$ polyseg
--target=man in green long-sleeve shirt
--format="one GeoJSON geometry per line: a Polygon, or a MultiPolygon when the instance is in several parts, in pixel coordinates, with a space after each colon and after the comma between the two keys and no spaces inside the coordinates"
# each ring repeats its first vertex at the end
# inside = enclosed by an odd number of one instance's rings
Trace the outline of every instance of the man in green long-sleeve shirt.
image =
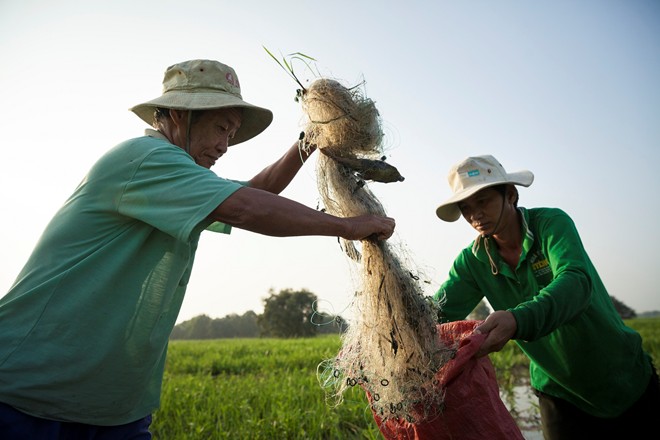
{"type": "Polygon", "coordinates": [[[500,350],[512,338],[530,359],[531,384],[539,397],[543,430],[546,439],[587,438],[633,438],[635,432],[653,432],[660,409],[660,386],[649,355],[643,351],[641,336],[623,322],[614,307],[607,291],[585,250],[572,219],[562,210],[554,208],[519,208],[517,185],[530,186],[533,180],[532,172],[507,173],[493,156],[478,156],[465,159],[451,169],[448,179],[454,195],[436,209],[438,218],[452,223],[462,216],[480,235],[459,254],[435,297],[442,305],[441,319],[448,321],[464,319],[485,296],[495,311],[474,331],[489,334],[477,356],[500,350]]]}

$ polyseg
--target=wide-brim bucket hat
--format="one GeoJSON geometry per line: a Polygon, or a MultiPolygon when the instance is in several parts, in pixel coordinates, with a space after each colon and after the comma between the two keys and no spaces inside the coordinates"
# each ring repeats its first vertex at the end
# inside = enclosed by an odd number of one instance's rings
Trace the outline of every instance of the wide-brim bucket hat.
{"type": "Polygon", "coordinates": [[[240,128],[229,142],[230,146],[243,142],[257,135],[266,129],[272,121],[273,115],[270,110],[250,104],[242,99],[239,80],[233,68],[217,61],[200,59],[182,62],[168,67],[164,75],[162,96],[130,108],[133,112],[148,124],[153,125],[155,108],[162,108],[184,110],[208,110],[224,108],[242,108],[242,120],[240,128]]]}
{"type": "Polygon", "coordinates": [[[460,218],[461,212],[457,204],[475,194],[482,189],[502,184],[511,184],[529,187],[534,179],[533,173],[527,170],[523,170],[511,173],[507,173],[499,161],[490,155],[468,157],[451,168],[447,179],[454,195],[437,207],[436,214],[442,221],[453,222],[460,218]]]}

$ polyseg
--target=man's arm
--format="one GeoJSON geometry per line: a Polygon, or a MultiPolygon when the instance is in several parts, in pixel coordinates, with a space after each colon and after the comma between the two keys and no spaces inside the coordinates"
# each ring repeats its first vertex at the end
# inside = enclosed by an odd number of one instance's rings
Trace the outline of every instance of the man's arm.
{"type": "Polygon", "coordinates": [[[213,219],[235,227],[266,235],[283,237],[312,235],[341,237],[348,240],[357,240],[373,237],[380,239],[387,239],[393,234],[395,223],[393,218],[369,215],[347,218],[336,217],[313,209],[292,200],[262,190],[249,187],[244,187],[237,190],[220,204],[210,215],[213,219]]]}
{"type": "Polygon", "coordinates": [[[255,188],[278,194],[285,189],[295,176],[304,163],[316,148],[310,145],[307,152],[299,148],[299,143],[297,140],[284,154],[281,158],[264,169],[250,180],[249,184],[251,188],[255,188]]]}

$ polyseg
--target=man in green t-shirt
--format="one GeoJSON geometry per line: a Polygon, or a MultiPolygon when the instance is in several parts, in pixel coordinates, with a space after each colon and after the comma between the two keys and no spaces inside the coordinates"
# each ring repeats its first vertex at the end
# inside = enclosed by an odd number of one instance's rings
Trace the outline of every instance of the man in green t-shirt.
{"type": "Polygon", "coordinates": [[[488,334],[476,356],[481,356],[500,350],[510,340],[514,340],[530,360],[530,380],[539,397],[543,432],[546,439],[621,438],[642,438],[644,433],[657,431],[655,418],[660,414],[660,386],[649,355],[642,349],[642,337],[622,321],[583,245],[574,223],[564,211],[554,208],[519,208],[517,185],[530,186],[534,175],[528,170],[508,174],[494,157],[487,155],[467,158],[453,167],[448,176],[453,195],[436,209],[437,217],[451,223],[462,216],[480,235],[459,254],[450,270],[448,279],[442,284],[435,296],[441,305],[441,319],[448,322],[464,319],[485,296],[494,310],[474,331],[488,334]]]}
{"type": "Polygon", "coordinates": [[[33,252],[8,293],[0,299],[0,438],[7,439],[110,438],[149,438],[150,413],[158,406],[168,339],[183,300],[200,234],[205,230],[229,234],[232,226],[271,236],[323,235],[353,240],[390,238],[396,225],[392,218],[368,215],[351,218],[334,217],[277,195],[288,185],[315,147],[299,152],[298,141],[278,160],[245,183],[217,177],[210,169],[229,147],[247,140],[262,132],[272,122],[272,112],[242,100],[238,78],[232,68],[216,61],[194,60],[173,65],[165,71],[162,96],[130,109],[151,126],[143,137],[127,140],[108,151],[95,164],[48,225],[33,252]]]}

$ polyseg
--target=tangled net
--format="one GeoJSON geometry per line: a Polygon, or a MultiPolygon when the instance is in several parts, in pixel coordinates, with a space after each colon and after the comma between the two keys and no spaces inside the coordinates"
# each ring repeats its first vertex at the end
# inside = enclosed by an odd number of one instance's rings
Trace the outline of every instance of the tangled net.
{"type": "MultiPolygon", "coordinates": [[[[453,349],[443,346],[436,333],[437,306],[423,294],[416,277],[402,262],[386,241],[364,240],[358,249],[353,242],[342,240],[342,247],[350,258],[358,265],[361,282],[353,303],[356,310],[355,318],[342,337],[342,347],[337,356],[322,363],[318,373],[321,384],[339,404],[346,389],[359,385],[367,392],[373,412],[383,419],[402,418],[412,422],[428,418],[442,408],[443,392],[434,379],[435,374],[453,355],[453,349]]],[[[313,82],[301,97],[304,112],[308,119],[305,131],[306,142],[317,146],[320,151],[317,164],[317,179],[320,196],[327,212],[342,217],[370,214],[385,215],[384,207],[366,185],[364,166],[378,165],[392,173],[392,167],[384,167],[381,163],[383,134],[379,114],[373,101],[365,97],[357,87],[349,89],[334,80],[321,78],[313,82]]],[[[368,175],[374,180],[383,182],[403,180],[381,176],[368,175]]]]}

